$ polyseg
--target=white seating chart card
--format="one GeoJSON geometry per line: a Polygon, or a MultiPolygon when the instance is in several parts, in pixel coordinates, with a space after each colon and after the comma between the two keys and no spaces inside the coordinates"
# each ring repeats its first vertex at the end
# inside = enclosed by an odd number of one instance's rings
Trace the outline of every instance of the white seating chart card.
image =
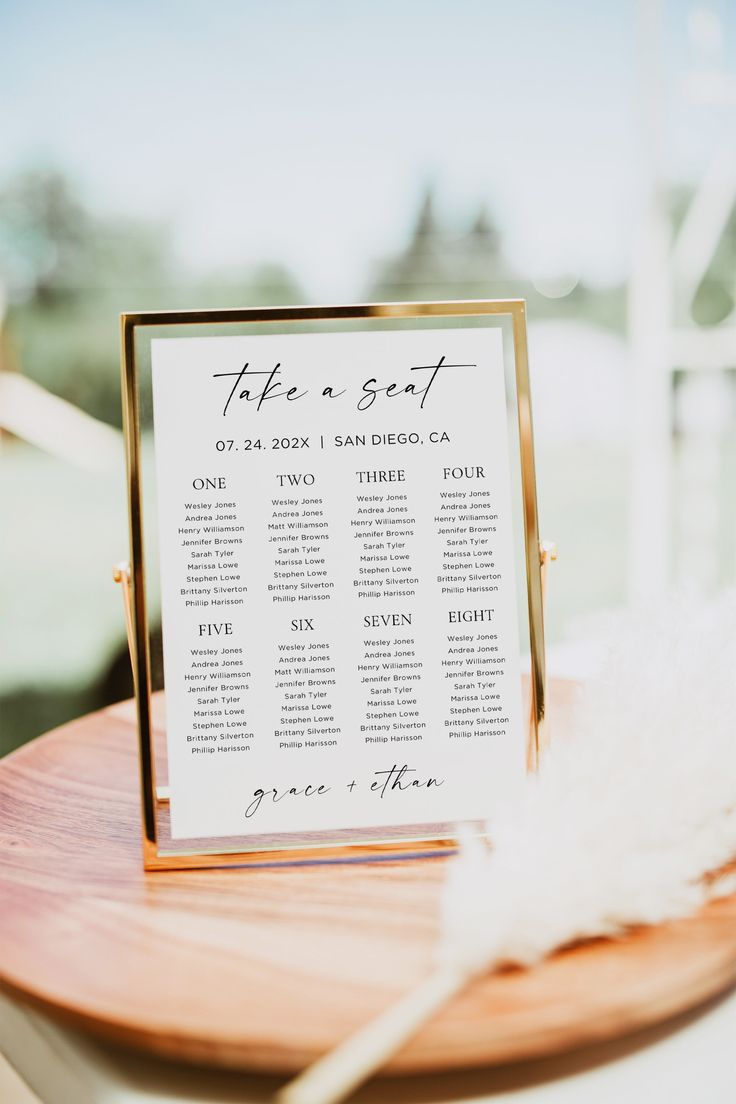
{"type": "Polygon", "coordinates": [[[523,717],[511,511],[511,480],[501,331],[497,327],[154,339],[151,344],[172,839],[365,829],[377,839],[386,827],[483,820],[503,792],[524,772],[526,725],[523,717]]]}

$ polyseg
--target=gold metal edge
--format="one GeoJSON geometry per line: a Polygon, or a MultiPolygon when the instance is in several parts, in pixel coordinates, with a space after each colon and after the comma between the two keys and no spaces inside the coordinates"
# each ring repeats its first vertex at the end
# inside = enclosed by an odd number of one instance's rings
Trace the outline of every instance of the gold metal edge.
{"type": "Polygon", "coordinates": [[[159,849],[148,841],[144,849],[144,869],[152,871],[233,867],[246,867],[308,864],[378,858],[394,858],[398,861],[409,856],[426,852],[428,856],[455,852],[458,845],[454,836],[436,840],[428,839],[369,843],[333,844],[296,848],[241,852],[236,851],[176,853],[159,849]]]}
{"type": "Polygon", "coordinates": [[[123,314],[121,318],[121,368],[123,393],[125,400],[123,406],[123,429],[125,442],[130,544],[130,581],[133,608],[132,661],[139,736],[139,765],[141,788],[141,808],[144,848],[144,865],[149,861],[151,845],[155,851],[157,834],[155,803],[155,767],[151,718],[150,647],[145,590],[145,569],[144,560],[140,450],[140,430],[135,351],[135,324],[123,314]]]}
{"type": "Polygon", "coordinates": [[[402,318],[478,316],[514,313],[519,307],[523,308],[525,301],[518,299],[468,300],[461,301],[443,300],[422,302],[370,303],[359,304],[210,309],[179,311],[122,312],[121,317],[124,325],[139,326],[166,326],[171,325],[306,321],[366,318],[402,318]]]}
{"type": "Polygon", "coordinates": [[[516,380],[525,539],[526,566],[531,658],[531,671],[532,719],[527,750],[527,768],[535,771],[538,767],[546,707],[546,666],[544,636],[544,617],[536,478],[526,322],[526,303],[521,301],[512,308],[512,318],[516,380]]]}

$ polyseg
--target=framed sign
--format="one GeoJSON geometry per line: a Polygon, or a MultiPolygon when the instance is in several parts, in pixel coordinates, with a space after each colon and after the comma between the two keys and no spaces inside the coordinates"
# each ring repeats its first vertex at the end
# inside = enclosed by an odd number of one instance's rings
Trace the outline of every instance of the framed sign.
{"type": "Polygon", "coordinates": [[[148,869],[300,860],[387,850],[422,853],[453,845],[459,823],[482,826],[497,801],[536,759],[545,707],[541,580],[524,301],[508,300],[123,314],[122,367],[129,498],[132,647],[140,738],[145,864],[148,869]],[[151,656],[162,655],[165,751],[155,746],[151,656]]]}

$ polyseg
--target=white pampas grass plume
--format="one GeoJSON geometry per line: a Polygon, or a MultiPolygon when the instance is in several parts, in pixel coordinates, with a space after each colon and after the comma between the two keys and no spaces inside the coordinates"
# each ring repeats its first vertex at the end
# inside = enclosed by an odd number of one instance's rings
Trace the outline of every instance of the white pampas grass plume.
{"type": "Polygon", "coordinates": [[[680,598],[658,613],[650,611],[626,619],[614,632],[603,672],[581,690],[568,724],[548,752],[539,775],[530,777],[515,803],[500,809],[488,827],[493,846],[487,850],[477,839],[465,843],[457,860],[451,865],[443,901],[443,935],[438,951],[440,961],[473,972],[503,963],[530,965],[557,948],[578,939],[619,934],[632,926],[656,924],[691,913],[703,904],[710,892],[703,878],[736,856],[736,603],[732,595],[708,606],[680,598]]]}
{"type": "Polygon", "coordinates": [[[555,730],[538,775],[533,775],[488,822],[490,848],[475,835],[462,837],[460,855],[450,863],[443,899],[442,934],[438,944],[436,973],[297,1079],[277,1096],[281,1104],[334,1104],[368,1076],[412,1035],[421,1023],[474,976],[504,964],[531,965],[562,946],[580,939],[619,935],[636,926],[657,924],[695,912],[709,897],[736,890],[734,874],[717,880],[705,879],[736,856],[736,602],[733,595],[708,605],[685,599],[671,601],[665,609],[627,617],[611,634],[605,670],[582,689],[563,732],[555,730]]]}

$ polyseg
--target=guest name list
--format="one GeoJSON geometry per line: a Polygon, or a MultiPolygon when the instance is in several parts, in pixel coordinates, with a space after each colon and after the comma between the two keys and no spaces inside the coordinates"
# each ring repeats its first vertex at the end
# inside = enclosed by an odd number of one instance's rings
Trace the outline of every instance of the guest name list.
{"type": "Polygon", "coordinates": [[[502,335],[498,329],[455,329],[159,339],[151,342],[172,838],[181,839],[465,822],[488,817],[497,799],[523,771],[524,745],[502,335]]]}

